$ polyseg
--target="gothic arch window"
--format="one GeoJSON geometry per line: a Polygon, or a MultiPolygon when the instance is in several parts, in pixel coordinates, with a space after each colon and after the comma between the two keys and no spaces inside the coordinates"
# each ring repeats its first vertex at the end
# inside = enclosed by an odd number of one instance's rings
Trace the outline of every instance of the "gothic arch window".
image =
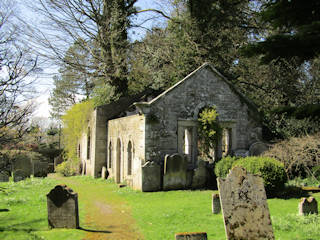
{"type": "Polygon", "coordinates": [[[132,175],[132,165],[133,153],[133,149],[131,141],[128,142],[127,153],[127,173],[128,175],[132,175]]]}
{"type": "Polygon", "coordinates": [[[108,168],[112,168],[112,144],[110,140],[108,151],[109,149],[108,156],[108,168]]]}

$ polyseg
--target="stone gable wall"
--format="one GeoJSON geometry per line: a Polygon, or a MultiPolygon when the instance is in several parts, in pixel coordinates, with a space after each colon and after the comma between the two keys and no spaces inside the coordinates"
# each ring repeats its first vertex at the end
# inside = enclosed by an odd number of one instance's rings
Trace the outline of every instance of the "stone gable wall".
{"type": "Polygon", "coordinates": [[[163,162],[165,154],[169,154],[178,152],[178,120],[197,120],[199,110],[206,106],[215,106],[219,115],[220,122],[227,123],[232,125],[232,150],[241,149],[248,149],[250,144],[256,140],[253,138],[261,138],[261,129],[257,123],[249,117],[249,109],[246,103],[242,102],[238,94],[231,90],[230,86],[208,67],[205,67],[195,72],[187,79],[183,81],[172,89],[164,93],[163,96],[151,102],[149,106],[143,110],[146,114],[146,160],[155,161],[161,163],[163,162]]]}
{"type": "MultiPolygon", "coordinates": [[[[134,115],[126,117],[120,118],[108,121],[108,147],[111,141],[112,149],[111,153],[112,163],[112,167],[108,169],[110,176],[115,178],[117,182],[117,173],[118,169],[117,160],[117,144],[119,138],[121,145],[121,152],[120,175],[120,182],[126,181],[130,185],[135,189],[141,189],[142,185],[141,180],[141,167],[145,162],[145,117],[142,115],[134,115]],[[128,176],[128,147],[129,141],[131,141],[132,147],[132,174],[128,176]]],[[[109,152],[108,155],[109,158],[109,152]]]]}

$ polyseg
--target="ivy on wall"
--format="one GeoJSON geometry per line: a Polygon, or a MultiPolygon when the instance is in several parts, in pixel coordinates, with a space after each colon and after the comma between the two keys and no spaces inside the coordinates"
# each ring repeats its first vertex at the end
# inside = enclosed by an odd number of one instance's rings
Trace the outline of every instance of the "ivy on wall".
{"type": "Polygon", "coordinates": [[[199,152],[202,157],[207,158],[211,158],[210,153],[211,149],[216,149],[217,147],[218,142],[221,137],[222,133],[222,128],[219,123],[218,118],[218,114],[215,108],[216,107],[207,107],[202,110],[199,114],[198,120],[199,126],[198,130],[199,142],[199,152]]]}

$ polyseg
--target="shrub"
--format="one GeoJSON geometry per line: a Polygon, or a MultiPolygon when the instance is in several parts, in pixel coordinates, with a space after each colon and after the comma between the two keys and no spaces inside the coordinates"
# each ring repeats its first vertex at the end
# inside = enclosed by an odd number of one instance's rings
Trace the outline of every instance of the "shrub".
{"type": "Polygon", "coordinates": [[[287,178],[283,163],[273,158],[263,157],[245,157],[247,158],[242,158],[238,160],[233,163],[232,167],[239,166],[243,167],[249,172],[255,174],[259,174],[263,178],[266,191],[269,195],[275,191],[282,189],[287,180],[287,178]]]}
{"type": "Polygon", "coordinates": [[[72,161],[65,161],[56,166],[55,171],[58,173],[62,174],[64,176],[73,176],[77,174],[78,172],[78,168],[77,164],[73,164],[72,161]]]}
{"type": "Polygon", "coordinates": [[[225,178],[229,172],[234,162],[239,158],[227,156],[228,157],[223,158],[218,162],[217,163],[214,170],[217,177],[220,177],[225,178]]]}
{"type": "Polygon", "coordinates": [[[284,165],[288,178],[292,179],[299,176],[304,177],[308,176],[312,176],[312,168],[320,164],[320,133],[318,133],[313,135],[296,138],[291,138],[287,140],[274,144],[272,148],[264,153],[263,156],[275,158],[282,162],[284,165]]]}

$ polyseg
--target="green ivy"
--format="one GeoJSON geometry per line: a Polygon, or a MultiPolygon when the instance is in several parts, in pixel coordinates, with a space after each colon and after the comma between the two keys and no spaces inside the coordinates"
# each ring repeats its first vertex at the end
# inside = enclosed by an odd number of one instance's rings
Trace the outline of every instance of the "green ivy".
{"type": "Polygon", "coordinates": [[[199,148],[200,154],[206,156],[206,157],[210,157],[209,155],[210,149],[215,149],[218,142],[222,134],[222,129],[218,121],[218,116],[219,116],[215,108],[216,107],[209,107],[204,109],[199,113],[199,116],[198,121],[199,125],[198,132],[200,144],[199,148]]]}

